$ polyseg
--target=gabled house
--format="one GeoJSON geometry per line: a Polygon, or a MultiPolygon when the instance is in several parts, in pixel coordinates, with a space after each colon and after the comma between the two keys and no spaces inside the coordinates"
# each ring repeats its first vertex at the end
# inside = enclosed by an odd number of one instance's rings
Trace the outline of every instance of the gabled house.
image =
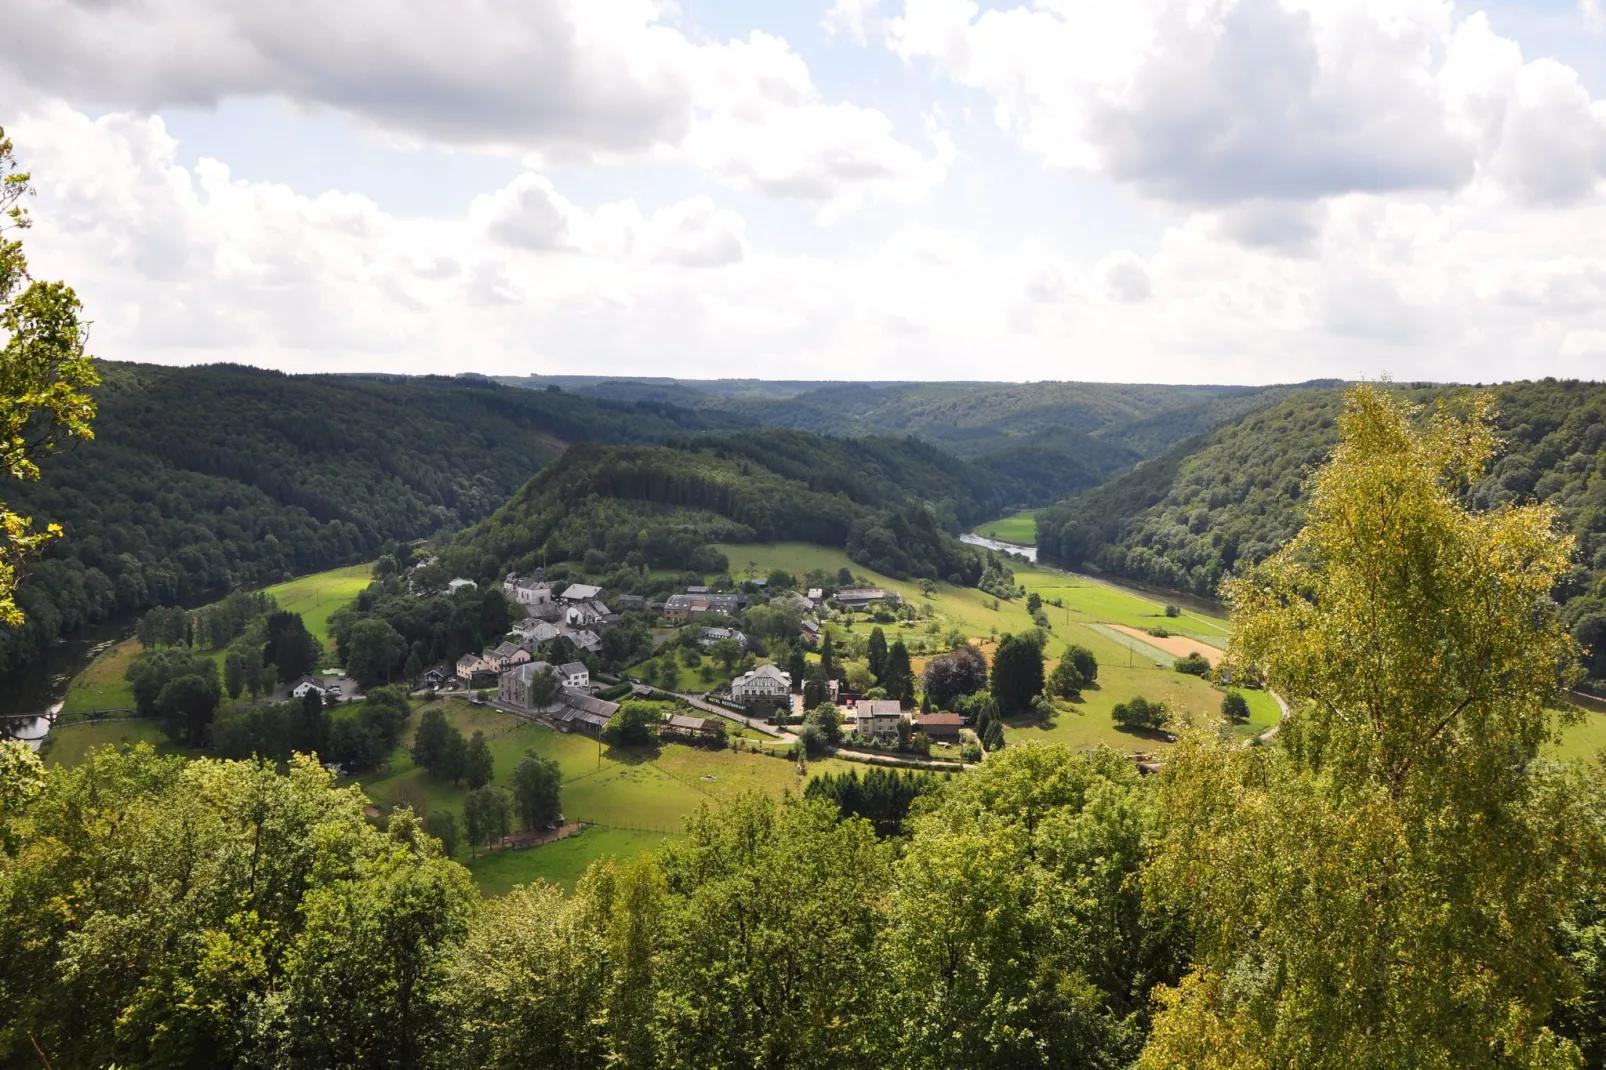
{"type": "Polygon", "coordinates": [[[470,682],[475,674],[490,671],[478,654],[468,653],[459,658],[455,666],[455,674],[457,678],[466,683],[470,682]]]}
{"type": "Polygon", "coordinates": [[[538,648],[551,642],[563,633],[557,625],[532,618],[528,618],[514,625],[514,631],[519,637],[518,643],[522,648],[533,653],[538,648]]]}
{"type": "Polygon", "coordinates": [[[497,647],[483,652],[481,659],[487,671],[498,672],[530,660],[530,652],[512,642],[504,642],[497,647]]]}
{"type": "Polygon", "coordinates": [[[904,718],[900,703],[894,700],[859,700],[853,711],[856,730],[866,737],[883,740],[897,738],[898,722],[904,718]]]}
{"type": "Polygon", "coordinates": [[[659,738],[674,737],[692,739],[707,739],[720,735],[720,724],[714,720],[680,714],[671,714],[659,727],[659,738]]]}
{"type": "Polygon", "coordinates": [[[593,625],[600,624],[607,613],[598,613],[592,603],[578,603],[569,605],[565,609],[564,621],[571,627],[587,627],[593,625]]]}
{"type": "Polygon", "coordinates": [[[522,580],[510,575],[503,585],[503,593],[509,600],[524,606],[549,604],[553,602],[552,585],[542,580],[531,578],[522,580]]]}
{"type": "Polygon", "coordinates": [[[332,692],[336,695],[340,694],[339,684],[327,684],[316,680],[311,677],[301,677],[290,689],[289,693],[292,698],[300,699],[309,693],[315,693],[325,698],[332,692]]]}
{"type": "Polygon", "coordinates": [[[576,661],[563,664],[557,667],[558,675],[563,686],[579,690],[584,690],[590,686],[589,670],[584,663],[576,661]]]}
{"type": "Polygon", "coordinates": [[[432,667],[421,674],[416,683],[417,687],[428,690],[437,690],[442,687],[450,677],[450,673],[440,667],[432,667]]]}
{"type": "Polygon", "coordinates": [[[546,661],[534,661],[524,663],[510,669],[499,676],[498,686],[499,698],[502,703],[522,709],[534,709],[534,704],[532,694],[533,682],[537,676],[554,670],[546,661]]]}
{"type": "Polygon", "coordinates": [[[700,630],[698,644],[704,647],[708,647],[725,640],[732,640],[745,650],[748,639],[744,633],[736,629],[721,627],[705,627],[700,630]]]}
{"type": "Polygon", "coordinates": [[[787,700],[791,689],[790,675],[772,664],[765,664],[735,678],[730,685],[730,693],[733,700],[743,704],[764,699],[780,702],[787,700]]]}
{"type": "Polygon", "coordinates": [[[647,600],[644,596],[632,594],[622,594],[617,597],[615,605],[619,613],[636,612],[644,611],[647,607],[647,600]]]}
{"type": "Polygon", "coordinates": [[[598,653],[602,648],[601,639],[596,633],[588,629],[571,629],[563,632],[565,636],[573,645],[587,653],[598,653]]]}

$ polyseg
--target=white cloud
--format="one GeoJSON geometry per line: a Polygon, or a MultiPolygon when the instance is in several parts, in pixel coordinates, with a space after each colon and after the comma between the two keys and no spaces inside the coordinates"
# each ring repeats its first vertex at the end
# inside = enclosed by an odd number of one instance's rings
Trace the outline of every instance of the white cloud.
{"type": "Polygon", "coordinates": [[[1034,6],[983,10],[970,0],[905,0],[903,12],[887,22],[888,45],[907,61],[929,61],[950,78],[993,98],[996,122],[1051,166],[1105,175],[1180,205],[1220,205],[1246,201],[1305,201],[1344,194],[1460,190],[1486,169],[1511,194],[1524,200],[1565,200],[1591,194],[1606,173],[1606,111],[1583,90],[1573,72],[1549,60],[1523,65],[1515,45],[1494,35],[1482,14],[1460,19],[1446,0],[1042,0],[1034,6]]]}
{"type": "Polygon", "coordinates": [[[674,8],[657,0],[553,0],[524,4],[469,0],[447,10],[426,0],[257,3],[246,0],[152,0],[123,4],[92,0],[13,0],[5,17],[8,45],[0,54],[0,67],[33,88],[75,102],[152,112],[174,105],[209,106],[234,98],[274,97],[347,114],[397,140],[532,156],[541,163],[687,158],[737,187],[816,202],[831,216],[872,201],[915,199],[944,177],[950,157],[941,144],[930,158],[900,139],[889,118],[876,109],[823,99],[802,59],[781,39],[760,33],[726,41],[693,40],[672,22],[674,8]]]}
{"type": "MultiPolygon", "coordinates": [[[[684,181],[689,160],[738,189],[804,200],[828,220],[865,204],[905,201],[940,180],[955,149],[939,132],[930,152],[899,151],[880,111],[827,102],[793,49],[760,33],[717,47],[721,63],[688,74],[693,117],[672,150],[660,146],[620,175],[647,175],[638,188],[595,169],[547,167],[538,153],[524,172],[429,218],[399,218],[355,191],[310,195],[282,184],[242,181],[223,159],[188,166],[161,119],[115,112],[93,119],[62,102],[28,98],[7,124],[42,187],[28,249],[39,274],[73,281],[95,321],[94,351],[108,358],[176,361],[243,360],[294,370],[585,371],[630,374],[973,378],[1263,382],[1389,371],[1404,379],[1490,380],[1519,374],[1606,375],[1606,262],[1593,239],[1606,231],[1606,199],[1591,191],[1591,127],[1600,109],[1559,64],[1529,63],[1478,20],[1464,21],[1430,79],[1473,170],[1455,189],[1253,194],[1159,209],[1158,236],[1075,247],[1046,237],[1018,240],[919,205],[877,230],[867,213],[799,243],[763,201],[684,181]],[[674,166],[674,194],[653,194],[652,160],[674,166]],[[1524,153],[1550,158],[1555,168],[1530,167],[1524,153]]],[[[988,18],[957,4],[925,0],[924,47],[963,59],[988,18]]],[[[1066,9],[1043,6],[1004,17],[1034,19],[1066,9]]]]}
{"type": "Polygon", "coordinates": [[[822,21],[822,26],[828,34],[845,36],[860,46],[866,44],[872,26],[877,19],[880,0],[835,0],[822,21]]]}
{"type": "Polygon", "coordinates": [[[1579,8],[1580,16],[1586,28],[1595,32],[1606,30],[1606,8],[1602,7],[1600,0],[1579,0],[1579,8]]]}
{"type": "Polygon", "coordinates": [[[1103,293],[1111,301],[1127,304],[1134,304],[1148,300],[1153,294],[1153,285],[1143,260],[1131,251],[1122,251],[1108,257],[1097,266],[1095,273],[1100,281],[1103,293]]]}

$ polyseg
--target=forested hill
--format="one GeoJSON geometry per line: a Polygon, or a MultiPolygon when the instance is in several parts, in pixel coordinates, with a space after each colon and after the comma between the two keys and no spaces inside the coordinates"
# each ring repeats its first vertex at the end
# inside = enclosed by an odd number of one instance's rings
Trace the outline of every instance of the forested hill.
{"type": "Polygon", "coordinates": [[[59,522],[67,533],[27,575],[18,599],[28,618],[22,629],[0,631],[0,673],[27,661],[55,636],[109,617],[374,556],[386,540],[409,540],[487,517],[569,441],[649,442],[693,432],[742,425],[740,418],[655,404],[592,399],[556,391],[514,390],[477,377],[404,379],[348,376],[296,376],[236,366],[172,367],[102,363],[95,440],[46,458],[40,483],[11,483],[5,500],[40,525],[59,522]]]}
{"type": "MultiPolygon", "coordinates": [[[[1040,550],[1046,558],[1074,565],[1089,562],[1101,569],[1170,588],[1212,595],[1229,569],[1263,560],[1301,526],[1301,486],[1308,472],[1326,458],[1336,442],[1341,393],[1336,389],[1302,392],[1182,444],[1110,482],[1040,514],[1037,529],[1040,550]]],[[[1576,636],[1590,649],[1590,675],[1606,680],[1606,385],[1547,380],[1494,387],[1505,450],[1470,492],[1475,502],[1486,508],[1536,498],[1554,503],[1579,544],[1578,568],[1558,593],[1576,636]]],[[[1402,391],[1421,403],[1456,396],[1457,390],[1438,388],[1402,391]]]]}
{"type": "Polygon", "coordinates": [[[1045,504],[1096,485],[1183,440],[1310,387],[1336,385],[1330,382],[1274,387],[1198,386],[1056,382],[1030,383],[826,383],[615,379],[564,377],[502,380],[535,389],[555,384],[590,396],[665,403],[748,418],[767,426],[838,436],[912,436],[974,463],[998,478],[1012,481],[1026,496],[1014,498],[1015,505],[1045,504]]]}
{"type": "Polygon", "coordinates": [[[845,440],[789,432],[700,438],[660,447],[577,445],[525,485],[502,510],[459,536],[446,551],[443,562],[451,572],[490,582],[508,571],[527,572],[546,561],[583,560],[589,573],[601,573],[627,565],[715,572],[725,569],[711,545],[717,542],[796,540],[844,548],[855,561],[896,577],[931,577],[974,585],[983,571],[980,557],[943,530],[941,517],[977,509],[973,471],[936,451],[905,440],[845,440]]]}

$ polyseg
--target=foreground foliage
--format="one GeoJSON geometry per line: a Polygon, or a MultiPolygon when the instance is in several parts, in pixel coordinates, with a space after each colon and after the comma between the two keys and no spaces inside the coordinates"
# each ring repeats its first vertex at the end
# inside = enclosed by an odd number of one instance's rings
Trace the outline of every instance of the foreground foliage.
{"type": "Polygon", "coordinates": [[[1532,762],[1551,728],[1545,706],[1571,667],[1575,652],[1548,593],[1568,565],[1570,540],[1553,532],[1554,511],[1535,504],[1473,515],[1456,491],[1477,478],[1495,443],[1482,400],[1464,421],[1437,412],[1419,432],[1406,406],[1369,387],[1348,395],[1339,450],[1310,486],[1309,523],[1295,540],[1231,590],[1236,628],[1228,662],[1239,671],[1254,667],[1293,704],[1278,748],[1245,748],[1198,734],[1185,740],[1164,780],[1165,834],[1148,882],[1161,899],[1188,910],[1198,943],[1190,975],[1165,995],[1144,1067],[1492,1067],[1573,1065],[1574,1046],[1546,1026],[1571,980],[1555,937],[1577,901],[1577,873],[1590,869],[1601,846],[1584,794],[1532,762]]]}

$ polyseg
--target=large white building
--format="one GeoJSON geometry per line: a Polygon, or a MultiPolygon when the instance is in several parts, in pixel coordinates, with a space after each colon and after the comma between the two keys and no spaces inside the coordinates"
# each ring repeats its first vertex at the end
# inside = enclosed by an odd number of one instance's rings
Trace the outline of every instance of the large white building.
{"type": "Polygon", "coordinates": [[[767,698],[779,702],[785,700],[790,693],[791,685],[790,675],[772,664],[765,664],[732,680],[730,690],[732,699],[740,704],[767,698]]]}

